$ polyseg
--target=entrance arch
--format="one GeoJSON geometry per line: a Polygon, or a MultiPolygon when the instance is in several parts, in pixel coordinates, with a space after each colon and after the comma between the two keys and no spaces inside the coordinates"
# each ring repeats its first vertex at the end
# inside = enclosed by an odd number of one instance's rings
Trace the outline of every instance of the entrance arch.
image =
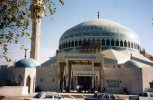
{"type": "Polygon", "coordinates": [[[31,80],[30,76],[28,76],[26,80],[26,86],[28,86],[28,93],[30,93],[30,90],[31,86],[30,88],[31,80]]]}

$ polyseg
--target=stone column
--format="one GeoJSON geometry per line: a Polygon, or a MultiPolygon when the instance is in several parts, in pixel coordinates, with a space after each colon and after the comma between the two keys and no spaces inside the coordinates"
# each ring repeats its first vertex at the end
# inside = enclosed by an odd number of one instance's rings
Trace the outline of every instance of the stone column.
{"type": "Polygon", "coordinates": [[[63,92],[63,87],[64,75],[64,68],[66,64],[65,62],[60,62],[60,91],[63,92]]]}
{"type": "Polygon", "coordinates": [[[71,74],[72,62],[70,61],[68,61],[68,92],[70,92],[71,88],[71,74]]]}
{"type": "Polygon", "coordinates": [[[104,84],[105,84],[104,81],[105,76],[104,75],[104,57],[102,53],[102,63],[100,65],[100,88],[102,92],[105,87],[104,84]]]}

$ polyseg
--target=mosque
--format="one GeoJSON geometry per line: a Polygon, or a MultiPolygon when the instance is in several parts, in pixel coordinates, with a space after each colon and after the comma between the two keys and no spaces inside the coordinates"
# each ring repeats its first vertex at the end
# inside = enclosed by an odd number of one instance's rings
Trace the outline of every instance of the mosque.
{"type": "Polygon", "coordinates": [[[137,94],[143,91],[152,91],[153,85],[153,57],[146,53],[145,50],[142,50],[139,38],[137,34],[132,30],[118,23],[109,20],[103,19],[93,19],[81,23],[65,31],[61,37],[60,37],[58,50],[56,51],[56,55],[40,65],[35,60],[31,59],[23,59],[15,63],[15,65],[9,68],[5,71],[7,74],[7,80],[15,81],[19,86],[28,86],[28,92],[31,93],[36,90],[47,91],[61,91],[61,92],[65,91],[69,92],[72,90],[76,90],[77,85],[81,86],[85,90],[90,90],[92,89],[97,91],[113,93],[120,93],[137,94]]]}

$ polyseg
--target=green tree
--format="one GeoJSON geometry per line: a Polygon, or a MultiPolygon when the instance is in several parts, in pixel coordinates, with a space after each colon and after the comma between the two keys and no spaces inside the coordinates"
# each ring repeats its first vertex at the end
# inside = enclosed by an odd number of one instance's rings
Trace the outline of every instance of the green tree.
{"type": "MultiPolygon", "coordinates": [[[[47,13],[45,12],[49,12],[49,16],[50,14],[52,16],[56,11],[56,6],[54,1],[52,0],[41,0],[42,2],[43,3],[39,5],[35,5],[35,2],[39,0],[0,0],[0,52],[1,50],[0,56],[1,58],[5,58],[6,60],[6,61],[10,62],[11,60],[8,56],[7,58],[8,46],[8,45],[12,43],[16,43],[17,44],[22,37],[26,37],[30,39],[31,39],[31,35],[28,32],[28,31],[31,27],[31,17],[39,17],[37,14],[37,12],[43,12],[47,17],[47,13]],[[35,14],[31,14],[31,7],[34,7],[34,9],[33,13],[35,13],[35,14]],[[44,5],[45,7],[47,9],[44,9],[44,5]],[[32,15],[34,16],[31,16],[32,15]]],[[[59,0],[59,3],[63,5],[64,4],[63,0],[59,0]]]]}

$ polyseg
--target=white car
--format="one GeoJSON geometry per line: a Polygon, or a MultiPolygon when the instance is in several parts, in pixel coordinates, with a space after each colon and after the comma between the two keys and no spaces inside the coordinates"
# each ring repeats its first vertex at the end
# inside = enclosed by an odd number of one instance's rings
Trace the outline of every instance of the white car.
{"type": "Polygon", "coordinates": [[[139,100],[153,100],[153,93],[149,92],[142,92],[144,93],[140,93],[139,96],[139,100]]]}
{"type": "Polygon", "coordinates": [[[42,92],[38,93],[34,96],[31,98],[27,98],[23,100],[60,100],[61,98],[62,97],[58,94],[53,92],[42,92]]]}
{"type": "Polygon", "coordinates": [[[129,99],[130,100],[153,100],[153,93],[151,92],[143,92],[138,95],[134,96],[130,96],[129,99]]]}

